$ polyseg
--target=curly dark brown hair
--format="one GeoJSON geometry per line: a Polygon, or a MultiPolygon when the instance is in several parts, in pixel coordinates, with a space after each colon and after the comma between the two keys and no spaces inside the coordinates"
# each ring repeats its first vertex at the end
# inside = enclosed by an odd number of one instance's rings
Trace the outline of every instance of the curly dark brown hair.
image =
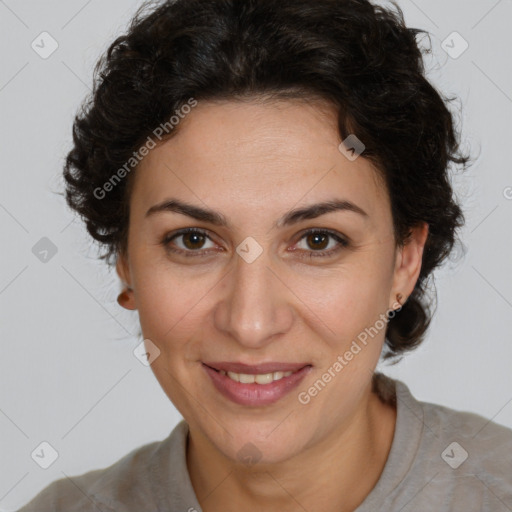
{"type": "MultiPolygon", "coordinates": [[[[401,309],[388,321],[384,359],[397,356],[421,344],[432,318],[434,297],[429,294],[428,281],[432,273],[449,255],[456,241],[456,232],[464,223],[464,215],[455,200],[448,173],[451,162],[467,167],[470,157],[461,154],[453,117],[446,104],[456,98],[444,98],[425,78],[423,54],[415,37],[427,31],[406,27],[401,9],[393,2],[394,9],[372,5],[368,0],[169,0],[155,4],[147,2],[137,11],[126,33],[113,42],[95,66],[93,91],[76,116],[73,128],[73,147],[67,156],[64,172],[67,203],[84,219],[89,233],[105,251],[99,256],[109,262],[126,251],[131,174],[125,165],[154,131],[190,100],[239,99],[266,96],[274,98],[324,99],[336,108],[341,140],[354,133],[366,146],[363,156],[376,165],[387,187],[391,203],[396,243],[400,247],[407,242],[411,227],[426,221],[429,226],[420,275],[413,292],[401,309]],[[113,185],[111,178],[121,167],[127,172],[113,185]]],[[[177,133],[177,127],[166,134],[167,139],[177,133]]]]}

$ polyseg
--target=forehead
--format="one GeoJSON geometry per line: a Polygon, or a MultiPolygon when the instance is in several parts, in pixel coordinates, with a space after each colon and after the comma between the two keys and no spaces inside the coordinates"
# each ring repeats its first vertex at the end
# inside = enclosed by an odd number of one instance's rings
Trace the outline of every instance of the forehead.
{"type": "Polygon", "coordinates": [[[333,198],[347,199],[357,204],[373,217],[386,216],[389,209],[387,192],[376,168],[362,156],[353,161],[349,160],[337,149],[341,141],[337,128],[337,111],[324,102],[292,100],[269,101],[229,101],[201,102],[181,121],[174,136],[151,150],[137,167],[132,195],[132,207],[142,214],[142,210],[173,196],[204,203],[226,212],[226,216],[246,210],[272,212],[277,215],[285,209],[333,198]]]}

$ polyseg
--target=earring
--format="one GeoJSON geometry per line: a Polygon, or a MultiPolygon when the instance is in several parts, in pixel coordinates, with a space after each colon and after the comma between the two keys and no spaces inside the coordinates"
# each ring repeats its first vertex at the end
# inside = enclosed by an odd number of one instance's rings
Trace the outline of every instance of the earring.
{"type": "Polygon", "coordinates": [[[397,302],[401,305],[399,306],[402,307],[403,305],[401,301],[403,297],[402,294],[398,293],[396,297],[397,302]]]}
{"type": "Polygon", "coordinates": [[[118,295],[117,301],[120,306],[125,307],[125,305],[129,300],[129,292],[133,291],[131,287],[127,287],[123,292],[118,295]]]}

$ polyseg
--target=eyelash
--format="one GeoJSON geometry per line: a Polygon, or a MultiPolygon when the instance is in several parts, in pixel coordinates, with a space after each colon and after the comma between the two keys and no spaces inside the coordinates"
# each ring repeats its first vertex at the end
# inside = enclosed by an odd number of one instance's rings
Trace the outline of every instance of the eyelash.
{"type": "MultiPolygon", "coordinates": [[[[322,229],[314,228],[303,233],[298,242],[311,235],[320,234],[326,234],[337,241],[340,244],[337,248],[326,251],[316,251],[298,250],[299,254],[304,252],[309,255],[301,254],[300,258],[329,257],[337,253],[344,248],[349,247],[350,243],[335,232],[327,229],[322,229]]],[[[187,257],[199,257],[203,255],[200,250],[195,251],[191,250],[174,249],[170,246],[170,242],[180,236],[193,233],[202,235],[213,241],[208,235],[207,232],[198,228],[185,228],[175,233],[166,235],[161,243],[169,252],[181,254],[187,257]]]]}

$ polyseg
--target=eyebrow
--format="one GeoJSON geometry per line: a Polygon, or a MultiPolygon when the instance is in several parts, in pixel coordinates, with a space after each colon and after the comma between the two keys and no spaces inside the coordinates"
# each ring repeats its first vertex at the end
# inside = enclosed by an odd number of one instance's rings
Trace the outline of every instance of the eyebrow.
{"type": "MultiPolygon", "coordinates": [[[[293,225],[305,219],[313,219],[321,216],[325,214],[337,211],[343,211],[352,212],[360,215],[366,219],[369,218],[368,213],[354,203],[347,200],[335,199],[292,210],[288,212],[275,223],[273,227],[281,227],[293,225]]],[[[151,207],[146,213],[146,217],[159,213],[166,212],[175,212],[195,219],[201,221],[222,227],[229,227],[230,224],[224,215],[216,211],[200,207],[175,199],[168,199],[151,207]]]]}

